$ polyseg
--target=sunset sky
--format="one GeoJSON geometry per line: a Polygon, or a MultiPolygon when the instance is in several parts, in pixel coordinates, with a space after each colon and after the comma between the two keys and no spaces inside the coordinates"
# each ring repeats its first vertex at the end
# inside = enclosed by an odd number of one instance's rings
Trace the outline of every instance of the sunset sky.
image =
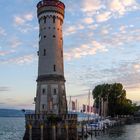
{"type": "MultiPolygon", "coordinates": [[[[93,89],[97,84],[118,82],[122,83],[127,91],[127,97],[140,104],[140,0],[62,0],[65,4],[66,8],[64,26],[63,25],[64,49],[64,54],[66,86],[66,90],[67,96],[74,95],[88,94],[89,90],[93,89]]],[[[0,67],[0,108],[34,108],[33,99],[36,94],[36,84],[38,61],[37,55],[39,35],[38,26],[38,22],[36,14],[36,5],[39,0],[0,0],[0,67]]],[[[80,96],[80,98],[86,100],[87,96],[80,96]]]]}

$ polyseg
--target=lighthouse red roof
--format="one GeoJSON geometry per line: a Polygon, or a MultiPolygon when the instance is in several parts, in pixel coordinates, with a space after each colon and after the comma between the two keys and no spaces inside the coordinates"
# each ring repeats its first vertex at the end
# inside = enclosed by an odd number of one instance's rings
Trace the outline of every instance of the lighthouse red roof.
{"type": "Polygon", "coordinates": [[[65,8],[64,2],[63,4],[61,1],[57,0],[43,0],[41,1],[37,4],[37,7],[38,9],[45,6],[50,6],[57,7],[64,10],[65,8]]]}

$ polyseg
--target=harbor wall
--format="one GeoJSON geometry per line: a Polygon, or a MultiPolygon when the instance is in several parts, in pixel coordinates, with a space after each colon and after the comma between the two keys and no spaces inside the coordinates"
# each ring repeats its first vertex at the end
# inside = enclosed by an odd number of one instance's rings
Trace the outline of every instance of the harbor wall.
{"type": "Polygon", "coordinates": [[[55,115],[43,115],[34,114],[30,115],[26,115],[26,129],[25,134],[23,140],[74,140],[78,139],[77,130],[77,116],[76,114],[60,115],[59,116],[55,115]]]}

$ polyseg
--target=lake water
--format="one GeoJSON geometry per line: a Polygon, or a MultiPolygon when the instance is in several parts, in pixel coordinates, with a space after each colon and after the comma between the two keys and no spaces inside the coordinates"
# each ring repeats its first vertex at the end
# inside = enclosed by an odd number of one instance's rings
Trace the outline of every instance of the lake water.
{"type": "Polygon", "coordinates": [[[96,136],[91,137],[93,138],[90,137],[86,140],[140,140],[140,123],[138,124],[125,125],[121,126],[112,128],[103,133],[104,132],[96,133],[96,136]]]}
{"type": "MultiPolygon", "coordinates": [[[[118,127],[116,127],[106,131],[105,133],[96,133],[96,136],[92,136],[92,138],[90,137],[86,139],[89,140],[140,140],[140,124],[133,124],[131,125],[126,125],[118,127]]],[[[25,122],[24,118],[14,118],[8,117],[10,118],[5,118],[1,117],[0,120],[0,140],[22,140],[24,134],[25,128],[25,122]]]]}
{"type": "Polygon", "coordinates": [[[25,122],[24,118],[20,118],[16,117],[17,118],[9,117],[4,117],[6,118],[0,117],[0,140],[22,140],[24,134],[25,128],[25,122]]]}

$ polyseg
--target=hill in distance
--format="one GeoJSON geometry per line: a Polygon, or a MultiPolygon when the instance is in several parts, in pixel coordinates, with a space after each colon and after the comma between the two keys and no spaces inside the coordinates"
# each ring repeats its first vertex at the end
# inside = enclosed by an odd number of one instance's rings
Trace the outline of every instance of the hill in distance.
{"type": "Polygon", "coordinates": [[[30,110],[26,110],[28,111],[23,110],[9,109],[0,109],[0,117],[24,117],[25,116],[25,112],[29,112],[31,113],[34,111],[30,110]]]}

